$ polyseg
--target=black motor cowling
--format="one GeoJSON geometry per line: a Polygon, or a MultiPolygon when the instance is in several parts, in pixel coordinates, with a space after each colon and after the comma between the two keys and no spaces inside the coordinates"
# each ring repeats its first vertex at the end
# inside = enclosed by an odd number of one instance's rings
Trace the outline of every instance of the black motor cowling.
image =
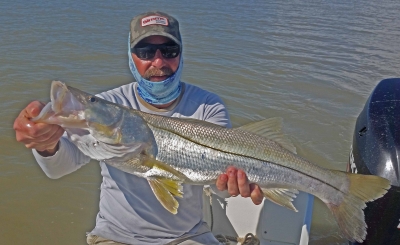
{"type": "MultiPolygon", "coordinates": [[[[368,203],[364,211],[367,225],[367,236],[365,240],[362,244],[375,245],[400,245],[400,78],[384,79],[374,89],[367,101],[364,108],[357,119],[353,139],[352,150],[350,154],[349,165],[351,171],[356,173],[377,175],[390,180],[392,187],[385,196],[375,201],[368,203]]],[[[352,244],[361,244],[359,243],[349,243],[352,244]]]]}

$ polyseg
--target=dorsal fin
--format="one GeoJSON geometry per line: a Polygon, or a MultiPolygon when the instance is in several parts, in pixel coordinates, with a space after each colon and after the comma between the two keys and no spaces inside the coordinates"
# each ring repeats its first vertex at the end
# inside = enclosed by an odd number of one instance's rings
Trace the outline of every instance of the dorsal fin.
{"type": "Polygon", "coordinates": [[[281,133],[283,119],[279,117],[275,117],[273,118],[265,119],[260,121],[254,122],[241,126],[239,129],[256,134],[258,135],[274,141],[291,152],[296,154],[296,149],[292,142],[281,133]]]}

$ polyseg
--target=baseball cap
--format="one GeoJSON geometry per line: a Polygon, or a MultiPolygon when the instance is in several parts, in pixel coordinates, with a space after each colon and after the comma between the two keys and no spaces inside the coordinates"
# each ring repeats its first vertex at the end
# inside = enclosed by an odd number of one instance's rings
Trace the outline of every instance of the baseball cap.
{"type": "Polygon", "coordinates": [[[157,11],[140,14],[136,16],[131,20],[130,27],[130,45],[132,49],[135,45],[145,38],[150,36],[157,35],[164,36],[172,40],[180,46],[181,46],[181,37],[179,29],[179,22],[173,17],[165,13],[157,11]]]}

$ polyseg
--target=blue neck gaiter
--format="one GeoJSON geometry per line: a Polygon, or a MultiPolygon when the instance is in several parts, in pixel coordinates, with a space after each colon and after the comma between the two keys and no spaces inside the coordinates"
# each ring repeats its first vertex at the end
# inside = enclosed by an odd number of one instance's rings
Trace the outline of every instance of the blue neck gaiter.
{"type": "Polygon", "coordinates": [[[183,63],[182,53],[180,57],[180,62],[177,71],[172,75],[166,79],[162,81],[158,82],[153,82],[145,79],[139,74],[135,65],[133,61],[131,53],[130,40],[130,35],[129,33],[128,42],[128,48],[129,66],[132,73],[134,77],[138,83],[137,91],[139,95],[142,99],[148,103],[156,105],[161,105],[166,104],[176,99],[180,95],[181,91],[181,83],[180,79],[182,71],[183,63]]]}

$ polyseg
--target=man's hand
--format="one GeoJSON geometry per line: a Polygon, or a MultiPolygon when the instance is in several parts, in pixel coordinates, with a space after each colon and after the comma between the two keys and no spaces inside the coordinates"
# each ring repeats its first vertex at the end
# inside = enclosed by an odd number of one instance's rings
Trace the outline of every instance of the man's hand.
{"type": "Polygon", "coordinates": [[[221,191],[228,190],[228,193],[232,196],[236,196],[240,194],[243,197],[251,197],[254,204],[258,205],[262,203],[264,197],[262,192],[259,186],[254,183],[250,184],[244,171],[243,170],[239,170],[233,167],[229,167],[226,172],[226,174],[221,174],[218,178],[216,183],[216,187],[221,191]]]}
{"type": "Polygon", "coordinates": [[[44,104],[38,101],[33,101],[25,108],[20,112],[19,116],[15,119],[13,127],[16,132],[16,140],[24,144],[28,148],[32,149],[36,149],[42,156],[49,156],[54,155],[58,148],[58,143],[65,130],[58,125],[47,124],[43,123],[35,123],[30,121],[30,119],[38,115],[44,106],[44,104]]]}

